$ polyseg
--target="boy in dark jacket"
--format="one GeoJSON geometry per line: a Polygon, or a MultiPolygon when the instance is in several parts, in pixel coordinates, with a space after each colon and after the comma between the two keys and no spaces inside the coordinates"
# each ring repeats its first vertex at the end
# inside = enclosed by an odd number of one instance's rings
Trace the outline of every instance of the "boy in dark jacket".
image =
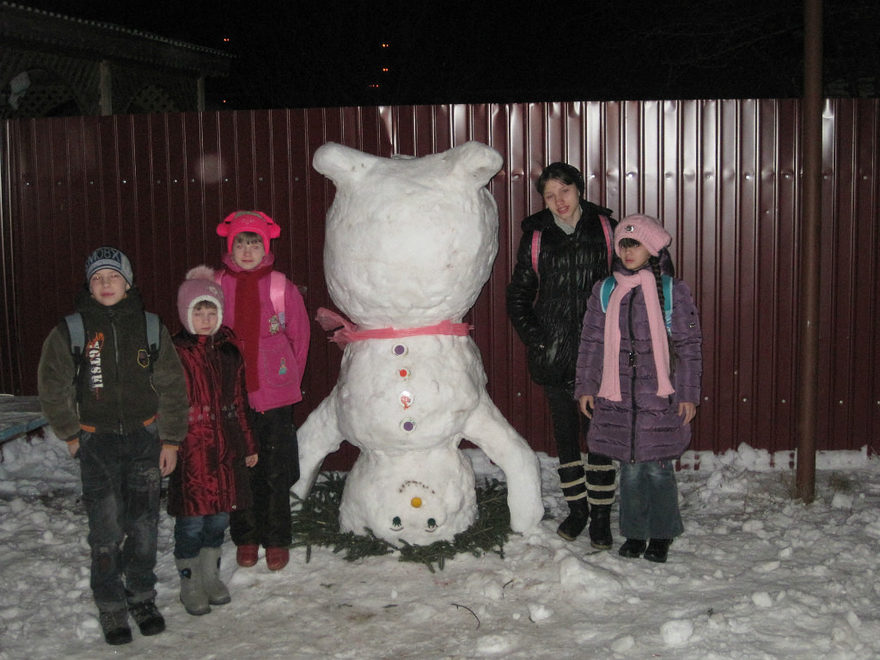
{"type": "Polygon", "coordinates": [[[175,469],[178,446],[186,433],[187,403],[183,371],[166,327],[160,326],[158,354],[151,354],[142,299],[133,284],[132,266],[125,254],[111,246],[96,249],[86,260],[86,285],[75,304],[83,323],[85,344],[78,358],[73,355],[67,323],[62,322],[51,331],[44,343],[38,369],[38,391],[42,410],[55,434],[67,442],[71,456],[80,460],[84,503],[88,513],[91,554],[91,587],[106,641],[115,645],[132,641],[127,613],[133,616],[143,636],[163,632],[166,623],[155,605],[155,572],[161,478],[175,469]]]}
{"type": "Polygon", "coordinates": [[[253,467],[257,462],[257,448],[247,418],[247,398],[244,382],[244,362],[232,339],[232,332],[223,325],[223,294],[211,268],[200,266],[189,271],[178,293],[177,303],[182,329],[173,339],[186,374],[190,411],[188,432],[179,452],[178,468],[171,476],[168,495],[168,513],[175,517],[175,560],[181,579],[180,599],[189,615],[202,615],[211,611],[211,605],[221,605],[231,601],[230,593],[219,577],[221,548],[231,511],[245,510],[253,504],[245,467],[253,467]]]}
{"type": "Polygon", "coordinates": [[[528,364],[531,378],[544,389],[552,419],[554,437],[560,464],[559,473],[563,493],[570,513],[559,526],[558,535],[567,540],[574,540],[589,522],[589,537],[594,548],[607,549],[611,547],[610,510],[614,498],[615,470],[609,459],[588,452],[585,472],[580,443],[582,421],[574,395],[575,366],[583,317],[593,284],[609,274],[610,236],[615,224],[609,211],[584,200],[584,184],[582,174],[569,164],[557,162],[545,167],[535,185],[544,200],[545,209],[522,221],[523,232],[511,281],[507,288],[507,310],[512,324],[528,350],[528,364]]]}

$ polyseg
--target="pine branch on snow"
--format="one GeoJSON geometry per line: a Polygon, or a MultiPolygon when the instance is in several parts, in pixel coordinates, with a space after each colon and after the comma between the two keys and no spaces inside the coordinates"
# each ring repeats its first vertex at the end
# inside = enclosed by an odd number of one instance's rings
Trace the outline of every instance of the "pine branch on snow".
{"type": "Polygon", "coordinates": [[[425,564],[432,573],[436,567],[442,570],[447,560],[460,553],[469,553],[478,557],[492,551],[503,558],[503,546],[510,534],[506,487],[496,479],[477,486],[476,497],[478,512],[476,521],[469,529],[456,535],[452,541],[439,541],[427,546],[413,545],[403,541],[400,548],[377,537],[368,529],[366,535],[339,532],[339,508],[346,477],[337,473],[321,473],[321,478],[316,482],[308,496],[293,512],[293,541],[291,547],[306,547],[306,562],[310,560],[312,546],[332,547],[334,553],[344,553],[344,558],[349,561],[396,552],[400,554],[399,560],[425,564]]]}

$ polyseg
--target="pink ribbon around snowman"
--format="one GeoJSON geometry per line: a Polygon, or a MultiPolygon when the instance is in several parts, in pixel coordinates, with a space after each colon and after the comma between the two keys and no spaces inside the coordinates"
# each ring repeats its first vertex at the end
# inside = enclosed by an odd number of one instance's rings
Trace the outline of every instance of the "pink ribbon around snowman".
{"type": "Polygon", "coordinates": [[[318,308],[316,319],[325,331],[332,331],[329,341],[336,343],[342,347],[352,342],[370,339],[384,339],[408,337],[424,335],[441,335],[466,336],[474,328],[468,323],[455,323],[450,320],[446,320],[434,325],[414,328],[398,329],[392,327],[362,330],[339,314],[325,308],[318,308]]]}

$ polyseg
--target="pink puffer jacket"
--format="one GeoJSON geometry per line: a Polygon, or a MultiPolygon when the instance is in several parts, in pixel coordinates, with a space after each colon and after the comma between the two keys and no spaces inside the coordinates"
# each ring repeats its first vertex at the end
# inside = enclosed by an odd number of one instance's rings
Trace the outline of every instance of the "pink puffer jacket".
{"type": "MultiPolygon", "coordinates": [[[[260,314],[259,356],[259,389],[248,392],[249,405],[255,410],[261,412],[298,402],[302,399],[301,384],[307,359],[310,336],[310,323],[302,297],[296,286],[285,278],[284,299],[284,325],[280,323],[270,295],[270,272],[259,281],[260,314]]],[[[224,308],[224,322],[235,330],[236,279],[221,274],[221,284],[225,301],[224,308]]],[[[225,270],[235,272],[243,271],[233,260],[230,253],[223,256],[225,270]]],[[[259,267],[274,264],[274,255],[267,253],[259,267]]],[[[254,339],[236,336],[238,345],[254,339]]]]}

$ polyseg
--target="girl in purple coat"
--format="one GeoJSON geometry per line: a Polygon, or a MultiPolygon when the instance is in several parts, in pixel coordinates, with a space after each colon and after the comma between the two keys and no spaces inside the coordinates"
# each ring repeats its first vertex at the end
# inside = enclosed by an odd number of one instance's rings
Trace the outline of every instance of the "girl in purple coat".
{"type": "Polygon", "coordinates": [[[621,220],[614,233],[616,260],[613,269],[613,282],[597,282],[587,305],[578,357],[575,392],[582,412],[592,420],[587,438],[590,451],[620,461],[620,533],[627,539],[618,551],[621,556],[665,563],[672,540],[683,532],[673,463],[690,443],[691,425],[699,400],[702,367],[701,350],[702,341],[698,315],[688,286],[682,280],[672,279],[672,267],[667,248],[672,238],[656,219],[643,215],[632,215],[621,220]]]}

